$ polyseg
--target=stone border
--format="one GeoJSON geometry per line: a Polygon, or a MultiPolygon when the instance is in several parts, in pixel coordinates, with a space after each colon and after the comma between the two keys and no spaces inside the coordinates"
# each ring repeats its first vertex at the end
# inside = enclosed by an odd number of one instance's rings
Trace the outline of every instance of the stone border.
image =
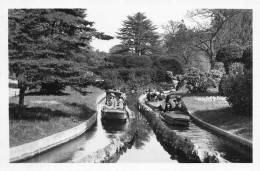
{"type": "MultiPolygon", "coordinates": [[[[44,138],[28,143],[10,148],[9,153],[9,162],[18,162],[27,159],[51,149],[61,145],[71,140],[76,138],[81,135],[86,131],[96,122],[97,118],[97,111],[93,116],[86,121],[79,125],[70,129],[60,132],[44,138]]],[[[105,98],[106,94],[107,93],[104,93],[97,97],[96,103],[98,103],[105,98]]]]}
{"type": "Polygon", "coordinates": [[[193,121],[197,124],[203,127],[211,132],[220,136],[229,140],[230,141],[237,143],[246,147],[252,149],[253,144],[252,143],[252,142],[246,139],[239,136],[235,135],[220,128],[203,121],[197,117],[192,114],[193,112],[194,111],[189,111],[190,116],[193,121]]]}
{"type": "Polygon", "coordinates": [[[199,147],[197,144],[193,143],[188,139],[178,135],[172,130],[171,130],[163,124],[160,118],[154,113],[152,109],[145,104],[144,100],[146,97],[145,93],[144,95],[139,96],[138,102],[139,108],[147,118],[150,123],[153,126],[155,134],[161,137],[162,137],[163,142],[169,146],[170,146],[176,151],[180,152],[186,156],[188,160],[196,162],[217,163],[227,163],[230,162],[222,158],[218,152],[214,151],[210,151],[199,147]]]}

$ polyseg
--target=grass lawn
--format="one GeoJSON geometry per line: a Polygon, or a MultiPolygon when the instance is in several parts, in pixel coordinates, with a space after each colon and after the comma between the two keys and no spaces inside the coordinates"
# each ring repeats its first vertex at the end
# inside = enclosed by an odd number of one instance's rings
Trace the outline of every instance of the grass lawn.
{"type": "Polygon", "coordinates": [[[194,94],[188,94],[184,91],[176,92],[177,94],[181,94],[186,105],[188,109],[194,111],[194,115],[206,122],[207,122],[213,125],[221,128],[227,131],[252,141],[252,117],[242,116],[236,115],[232,110],[232,108],[225,99],[224,97],[218,95],[216,90],[212,90],[211,92],[194,94]]]}
{"type": "Polygon", "coordinates": [[[19,119],[15,118],[18,106],[18,97],[13,97],[9,98],[9,113],[10,147],[11,147],[34,141],[41,138],[63,131],[78,125],[83,122],[89,118],[95,113],[96,107],[96,98],[104,92],[100,89],[95,87],[90,86],[80,90],[68,87],[61,93],[57,95],[43,95],[37,92],[29,92],[25,97],[25,106],[24,115],[19,119]]]}

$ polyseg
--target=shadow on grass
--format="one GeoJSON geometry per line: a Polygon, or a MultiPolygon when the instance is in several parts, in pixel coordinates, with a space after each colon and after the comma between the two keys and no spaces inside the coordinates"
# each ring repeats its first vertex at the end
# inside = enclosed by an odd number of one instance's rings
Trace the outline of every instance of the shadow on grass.
{"type": "Polygon", "coordinates": [[[93,93],[91,92],[87,92],[89,91],[84,90],[84,88],[77,87],[73,86],[72,88],[79,93],[84,96],[91,94],[93,93]]]}
{"type": "Polygon", "coordinates": [[[37,91],[33,92],[29,92],[24,95],[27,96],[42,96],[51,95],[60,96],[64,96],[71,95],[69,93],[65,93],[61,91],[53,92],[46,92],[37,91]]]}
{"type": "Polygon", "coordinates": [[[77,121],[89,119],[95,112],[95,111],[87,107],[87,106],[75,103],[65,103],[66,107],[72,108],[76,107],[80,110],[79,111],[78,113],[70,113],[59,110],[52,110],[48,108],[38,107],[24,107],[24,113],[19,119],[18,116],[18,104],[10,103],[9,106],[9,116],[10,120],[17,120],[36,121],[48,121],[52,118],[62,117],[71,118],[74,120],[79,120],[77,121]]]}

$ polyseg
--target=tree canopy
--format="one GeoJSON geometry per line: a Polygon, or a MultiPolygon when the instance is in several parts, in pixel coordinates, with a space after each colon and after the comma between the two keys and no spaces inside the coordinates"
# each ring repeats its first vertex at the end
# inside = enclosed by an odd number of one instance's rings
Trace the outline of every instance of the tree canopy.
{"type": "Polygon", "coordinates": [[[87,71],[88,66],[87,63],[82,63],[78,62],[80,58],[82,59],[86,57],[90,47],[89,43],[93,37],[106,40],[112,39],[112,37],[96,31],[93,27],[94,22],[90,22],[85,19],[86,15],[86,9],[10,9],[8,17],[9,21],[9,33],[8,37],[9,43],[9,67],[10,73],[15,73],[18,80],[18,85],[20,89],[20,100],[19,105],[23,105],[23,97],[26,87],[44,83],[69,85],[67,84],[77,84],[87,82],[93,74],[87,71]]]}
{"type": "Polygon", "coordinates": [[[145,55],[155,53],[156,50],[158,50],[159,39],[159,35],[154,31],[157,29],[155,25],[153,25],[152,21],[146,17],[144,13],[142,13],[138,12],[132,16],[127,16],[127,20],[123,21],[122,28],[120,28],[118,33],[117,34],[117,38],[121,40],[121,45],[123,46],[116,46],[120,48],[119,50],[124,52],[127,51],[131,53],[134,53],[138,55],[145,55]]]}

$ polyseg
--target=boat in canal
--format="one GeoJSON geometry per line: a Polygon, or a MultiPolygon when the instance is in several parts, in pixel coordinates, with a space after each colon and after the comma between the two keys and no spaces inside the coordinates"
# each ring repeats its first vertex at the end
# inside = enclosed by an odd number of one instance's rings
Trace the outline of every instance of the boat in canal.
{"type": "Polygon", "coordinates": [[[188,126],[190,122],[190,116],[187,116],[189,115],[181,111],[175,110],[177,111],[170,111],[164,112],[160,112],[160,118],[167,123],[173,125],[181,125],[188,126]]]}
{"type": "Polygon", "coordinates": [[[101,111],[101,114],[102,120],[121,120],[126,121],[128,117],[128,113],[125,105],[118,106],[118,102],[121,100],[123,100],[119,98],[122,97],[125,102],[126,98],[125,94],[119,91],[111,90],[107,90],[106,93],[106,102],[105,107],[104,105],[101,111]],[[111,104],[111,98],[114,98],[115,100],[114,104],[111,104]]]}
{"type": "MultiPolygon", "coordinates": [[[[189,114],[186,113],[178,110],[173,110],[175,111],[168,111],[166,112],[162,111],[159,113],[159,117],[165,122],[172,125],[181,125],[188,126],[190,122],[190,118],[189,114]]],[[[145,104],[154,110],[158,110],[158,107],[166,100],[158,101],[160,100],[155,100],[153,101],[146,101],[145,104]]]]}

